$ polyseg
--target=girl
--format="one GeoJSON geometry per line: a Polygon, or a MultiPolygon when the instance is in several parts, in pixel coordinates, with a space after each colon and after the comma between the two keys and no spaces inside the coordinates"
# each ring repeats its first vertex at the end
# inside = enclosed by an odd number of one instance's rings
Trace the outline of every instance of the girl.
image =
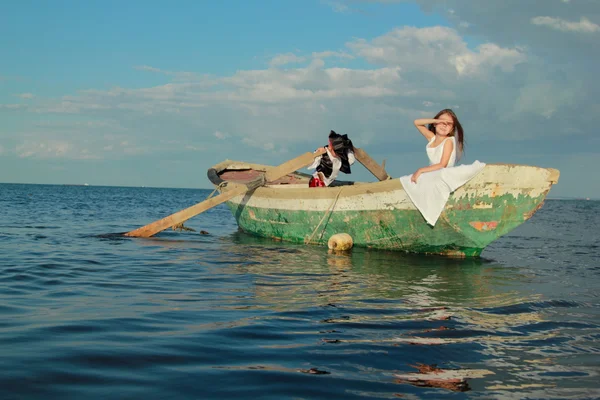
{"type": "Polygon", "coordinates": [[[340,170],[347,174],[351,173],[350,165],[354,163],[355,159],[352,141],[345,135],[338,134],[332,130],[329,136],[329,145],[325,146],[327,153],[315,159],[314,163],[307,168],[316,170],[309,183],[309,187],[318,187],[329,186],[336,178],[340,170]]]}
{"type": "Polygon", "coordinates": [[[473,164],[455,166],[456,160],[462,155],[464,146],[464,136],[463,129],[452,109],[443,109],[432,119],[418,119],[414,121],[414,125],[428,141],[426,151],[430,162],[429,166],[420,168],[411,175],[407,175],[400,178],[402,185],[408,196],[430,226],[435,226],[436,222],[443,211],[450,194],[474,177],[486,166],[477,160],[473,164]]]}
{"type": "Polygon", "coordinates": [[[411,181],[416,184],[421,174],[437,170],[448,167],[453,167],[456,161],[462,155],[464,146],[464,136],[463,129],[454,112],[450,109],[444,109],[437,114],[433,119],[418,119],[414,121],[414,125],[419,131],[429,142],[426,148],[427,153],[430,162],[430,166],[419,168],[411,177],[411,181]]]}

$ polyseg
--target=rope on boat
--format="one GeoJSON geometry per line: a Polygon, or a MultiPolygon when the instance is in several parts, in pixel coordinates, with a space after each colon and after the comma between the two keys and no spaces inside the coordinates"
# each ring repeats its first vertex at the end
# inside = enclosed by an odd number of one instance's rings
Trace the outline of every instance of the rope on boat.
{"type": "Polygon", "coordinates": [[[334,200],[325,214],[321,219],[319,223],[313,231],[309,238],[305,239],[304,243],[309,244],[318,243],[319,240],[321,240],[325,230],[326,224],[321,232],[321,233],[317,242],[313,242],[312,240],[315,234],[320,226],[326,218],[326,217],[330,216],[339,197],[344,187],[342,186],[338,192],[334,200]]]}
{"type": "Polygon", "coordinates": [[[205,200],[211,199],[210,198],[214,195],[217,190],[222,189],[222,187],[226,186],[227,182],[228,181],[224,181],[220,183],[219,184],[211,193],[205,200]]]}

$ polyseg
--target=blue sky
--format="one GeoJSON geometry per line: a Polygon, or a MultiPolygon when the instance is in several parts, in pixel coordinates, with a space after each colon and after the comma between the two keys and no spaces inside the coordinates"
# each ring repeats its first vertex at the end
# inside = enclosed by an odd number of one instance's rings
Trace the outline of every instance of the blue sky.
{"type": "MultiPolygon", "coordinates": [[[[407,175],[427,162],[422,138],[411,123],[416,118],[433,116],[439,109],[453,107],[463,124],[467,141],[465,163],[475,161],[527,164],[561,169],[561,179],[551,195],[600,198],[600,178],[596,175],[600,144],[595,128],[600,109],[600,87],[596,72],[600,56],[600,3],[591,0],[503,1],[432,0],[330,1],[312,0],[232,1],[8,1],[0,14],[0,182],[177,187],[209,187],[206,169],[227,158],[275,165],[324,144],[330,129],[346,134],[379,161],[384,159],[391,176],[407,175]]],[[[373,179],[358,164],[349,179],[373,179]]]]}

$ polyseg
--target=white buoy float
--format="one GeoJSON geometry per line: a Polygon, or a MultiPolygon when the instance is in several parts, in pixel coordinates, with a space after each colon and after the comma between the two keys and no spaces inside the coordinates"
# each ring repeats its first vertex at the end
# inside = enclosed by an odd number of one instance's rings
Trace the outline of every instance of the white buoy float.
{"type": "Polygon", "coordinates": [[[353,246],[353,239],[349,234],[345,233],[339,233],[331,236],[328,242],[328,248],[332,250],[339,251],[345,251],[350,250],[353,246]]]}

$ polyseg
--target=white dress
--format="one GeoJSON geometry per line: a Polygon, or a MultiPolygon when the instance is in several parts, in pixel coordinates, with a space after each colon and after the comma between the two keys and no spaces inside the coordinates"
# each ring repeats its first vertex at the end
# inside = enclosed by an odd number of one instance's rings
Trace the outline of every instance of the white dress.
{"type": "Polygon", "coordinates": [[[430,225],[434,226],[443,210],[450,194],[470,180],[474,177],[485,167],[485,163],[476,161],[472,164],[455,166],[457,145],[454,137],[447,137],[442,143],[435,147],[429,147],[435,139],[435,135],[429,142],[426,147],[426,151],[431,165],[439,163],[442,157],[444,145],[446,140],[452,140],[454,144],[453,150],[446,168],[421,174],[416,183],[411,182],[412,174],[399,178],[406,192],[413,203],[430,225]]]}
{"type": "Polygon", "coordinates": [[[426,146],[426,151],[429,159],[430,165],[432,165],[440,162],[443,154],[443,149],[446,141],[450,140],[454,143],[453,149],[447,167],[454,167],[456,160],[456,141],[454,137],[448,137],[442,141],[442,143],[435,147],[431,147],[431,145],[435,139],[435,134],[426,146]]]}

